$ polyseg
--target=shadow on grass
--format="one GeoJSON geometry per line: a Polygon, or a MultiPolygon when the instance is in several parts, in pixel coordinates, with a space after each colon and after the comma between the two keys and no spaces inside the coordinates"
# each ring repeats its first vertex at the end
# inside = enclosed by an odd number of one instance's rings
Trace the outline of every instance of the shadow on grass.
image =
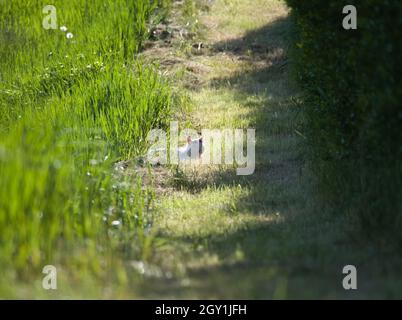
{"type": "MultiPolygon", "coordinates": [[[[175,237],[168,236],[169,242],[183,244],[193,249],[192,254],[202,258],[202,253],[195,252],[198,246],[206,247],[207,255],[217,258],[217,264],[187,268],[185,278],[190,281],[168,280],[146,281],[144,292],[150,292],[150,297],[169,296],[183,298],[246,298],[250,299],[273,298],[330,298],[339,297],[348,298],[381,296],[383,292],[372,292],[368,285],[357,292],[346,292],[342,287],[342,266],[349,264],[363,264],[368,258],[366,252],[346,240],[344,220],[328,213],[325,208],[315,209],[308,176],[305,172],[303,158],[303,138],[298,132],[302,131],[303,120],[298,108],[297,98],[298,94],[289,78],[288,46],[292,24],[290,17],[273,22],[238,39],[213,44],[213,52],[226,54],[245,62],[248,67],[233,75],[212,79],[210,86],[215,89],[230,88],[238,102],[250,109],[247,115],[256,131],[256,169],[252,176],[236,176],[235,169],[222,168],[203,178],[179,173],[177,187],[196,194],[212,186],[218,188],[239,185],[249,190],[246,196],[236,199],[236,212],[273,217],[264,223],[250,225],[243,229],[230,233],[226,232],[220,235],[175,237]]],[[[370,272],[359,275],[365,279],[370,279],[370,272]]],[[[373,266],[371,272],[381,268],[378,264],[373,266]]],[[[231,208],[226,208],[226,214],[231,214],[231,208]]]]}

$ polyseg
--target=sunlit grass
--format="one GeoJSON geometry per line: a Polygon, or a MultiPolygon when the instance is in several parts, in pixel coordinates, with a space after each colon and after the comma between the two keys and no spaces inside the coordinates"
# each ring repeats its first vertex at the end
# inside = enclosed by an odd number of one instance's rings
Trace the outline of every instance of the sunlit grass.
{"type": "MultiPolygon", "coordinates": [[[[18,292],[18,283],[35,285],[42,276],[41,272],[44,265],[51,264],[59,268],[63,279],[86,283],[90,287],[80,289],[96,296],[103,296],[103,292],[91,291],[91,286],[102,287],[102,283],[123,284],[129,281],[124,261],[146,259],[149,250],[151,217],[146,211],[153,198],[152,190],[143,189],[138,179],[113,175],[113,164],[116,160],[134,157],[144,151],[146,135],[151,128],[164,126],[171,111],[171,92],[169,86],[152,67],[146,67],[134,58],[147,34],[147,22],[151,16],[156,19],[157,1],[56,1],[58,30],[46,30],[42,28],[42,1],[1,1],[0,24],[0,221],[0,267],[3,271],[0,277],[0,297],[20,296],[33,297],[35,290],[18,292]],[[74,35],[69,39],[59,26],[64,26],[74,35]]],[[[58,292],[57,296],[62,297],[67,291],[58,292]]]]}

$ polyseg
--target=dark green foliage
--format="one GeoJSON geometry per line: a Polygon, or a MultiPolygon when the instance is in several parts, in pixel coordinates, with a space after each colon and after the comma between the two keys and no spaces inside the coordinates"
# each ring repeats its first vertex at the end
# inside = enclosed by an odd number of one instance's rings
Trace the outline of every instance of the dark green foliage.
{"type": "Polygon", "coordinates": [[[306,133],[309,139],[313,164],[319,177],[324,198],[350,214],[367,233],[380,238],[386,234],[394,237],[402,219],[401,207],[402,155],[402,91],[400,67],[402,63],[402,2],[370,0],[348,1],[332,0],[328,1],[314,0],[305,1],[287,0],[293,11],[297,29],[294,57],[298,80],[302,85],[306,95],[304,106],[307,117],[306,133]],[[341,22],[345,16],[342,12],[343,6],[353,4],[357,9],[357,30],[344,30],[341,22]]]}

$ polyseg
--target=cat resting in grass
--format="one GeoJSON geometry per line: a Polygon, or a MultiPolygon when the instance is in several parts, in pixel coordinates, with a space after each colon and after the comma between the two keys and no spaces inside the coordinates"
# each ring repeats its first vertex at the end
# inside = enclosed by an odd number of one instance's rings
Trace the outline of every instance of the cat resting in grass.
{"type": "Polygon", "coordinates": [[[203,140],[202,136],[196,139],[192,139],[189,135],[187,138],[187,143],[185,146],[181,147],[178,148],[178,157],[179,161],[191,160],[198,159],[200,158],[204,150],[203,144],[203,140]]]}

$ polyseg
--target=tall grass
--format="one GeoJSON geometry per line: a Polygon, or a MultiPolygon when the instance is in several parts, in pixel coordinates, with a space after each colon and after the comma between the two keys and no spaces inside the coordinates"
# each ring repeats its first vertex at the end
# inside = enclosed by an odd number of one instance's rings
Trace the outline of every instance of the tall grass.
{"type": "MultiPolygon", "coordinates": [[[[123,178],[112,174],[114,160],[136,156],[144,150],[146,133],[152,128],[164,126],[171,109],[171,92],[168,84],[152,69],[135,60],[135,56],[147,34],[147,23],[159,5],[156,1],[142,0],[87,1],[83,0],[53,1],[57,11],[58,30],[45,30],[42,26],[42,9],[47,3],[37,0],[0,0],[0,7],[0,268],[4,271],[0,276],[0,297],[17,295],[14,288],[17,281],[40,277],[41,268],[47,264],[60,265],[74,273],[86,269],[91,275],[105,279],[119,259],[143,259],[149,220],[144,209],[152,198],[152,191],[142,189],[140,181],[136,178],[123,178]],[[58,28],[64,24],[73,35],[70,39],[58,28]]],[[[124,270],[118,272],[119,278],[125,280],[124,270]]]]}

